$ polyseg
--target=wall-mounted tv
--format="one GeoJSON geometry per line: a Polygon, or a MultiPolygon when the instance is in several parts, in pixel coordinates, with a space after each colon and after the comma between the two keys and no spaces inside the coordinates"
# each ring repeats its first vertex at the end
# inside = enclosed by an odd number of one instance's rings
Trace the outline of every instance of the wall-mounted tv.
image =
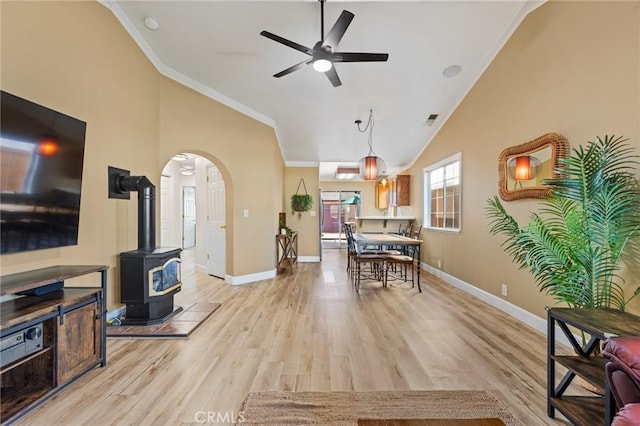
{"type": "Polygon", "coordinates": [[[79,216],[86,126],[85,122],[0,90],[0,253],[4,254],[74,245],[78,243],[79,216]]]}

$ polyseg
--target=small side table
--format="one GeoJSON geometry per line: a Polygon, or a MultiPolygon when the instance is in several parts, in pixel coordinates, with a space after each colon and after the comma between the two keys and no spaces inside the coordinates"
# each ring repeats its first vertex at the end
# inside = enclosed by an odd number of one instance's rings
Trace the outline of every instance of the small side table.
{"type": "Polygon", "coordinates": [[[277,263],[276,268],[278,274],[284,273],[287,269],[292,270],[293,266],[297,263],[298,254],[297,256],[298,247],[297,240],[298,233],[294,231],[291,235],[283,234],[276,234],[276,257],[277,263]]]}
{"type": "Polygon", "coordinates": [[[596,349],[600,347],[600,343],[610,337],[619,336],[640,335],[640,317],[614,309],[562,308],[547,308],[548,323],[547,344],[548,357],[547,398],[547,409],[549,418],[554,418],[556,410],[560,411],[572,424],[584,426],[599,425],[610,425],[615,409],[615,404],[605,377],[605,369],[606,359],[600,356],[593,356],[596,349]],[[581,396],[565,395],[566,390],[577,375],[605,396],[581,396]],[[575,352],[576,356],[561,356],[556,354],[555,337],[555,329],[556,325],[560,328],[575,352]],[[577,340],[569,326],[589,335],[589,341],[583,344],[577,340]],[[556,386],[556,365],[563,366],[566,372],[560,382],[556,386]]]}

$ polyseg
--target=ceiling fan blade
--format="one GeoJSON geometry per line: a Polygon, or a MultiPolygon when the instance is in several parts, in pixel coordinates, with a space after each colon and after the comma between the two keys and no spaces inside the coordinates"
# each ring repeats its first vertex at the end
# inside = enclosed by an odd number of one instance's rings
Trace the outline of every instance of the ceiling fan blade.
{"type": "Polygon", "coordinates": [[[383,61],[387,61],[389,55],[386,53],[356,53],[340,52],[336,52],[331,55],[331,62],[366,62],[383,61]]]}
{"type": "Polygon", "coordinates": [[[308,55],[312,55],[314,50],[302,45],[283,38],[267,31],[261,31],[260,35],[297,50],[302,52],[308,55]]]}
{"type": "Polygon", "coordinates": [[[334,66],[332,66],[329,70],[325,72],[325,74],[328,78],[334,87],[337,87],[342,85],[341,81],[334,66]]]}
{"type": "Polygon", "coordinates": [[[274,74],[274,77],[279,78],[286,75],[298,70],[302,68],[307,65],[312,63],[312,60],[306,60],[304,61],[284,70],[276,74],[274,74]]]}
{"type": "Polygon", "coordinates": [[[323,47],[329,46],[333,49],[336,48],[354,17],[354,14],[348,11],[344,10],[343,11],[323,41],[322,44],[323,47]]]}

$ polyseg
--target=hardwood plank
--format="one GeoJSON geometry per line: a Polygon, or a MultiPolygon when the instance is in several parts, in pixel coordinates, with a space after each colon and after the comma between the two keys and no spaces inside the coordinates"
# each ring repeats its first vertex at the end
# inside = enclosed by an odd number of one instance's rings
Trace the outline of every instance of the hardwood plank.
{"type": "MultiPolygon", "coordinates": [[[[196,270],[190,249],[183,253],[183,289],[175,298],[178,305],[219,302],[223,305],[186,340],[159,340],[109,339],[107,345],[109,360],[107,367],[93,369],[19,422],[23,424],[117,424],[156,425],[195,424],[198,411],[237,415],[248,392],[274,390],[311,391],[351,390],[486,390],[492,393],[525,425],[566,425],[564,420],[548,418],[546,414],[546,337],[479,300],[423,272],[423,290],[363,285],[359,294],[354,292],[345,270],[345,250],[326,249],[321,263],[298,263],[291,273],[256,283],[234,287],[196,270]]],[[[577,395],[586,392],[576,388],[577,395]]]]}

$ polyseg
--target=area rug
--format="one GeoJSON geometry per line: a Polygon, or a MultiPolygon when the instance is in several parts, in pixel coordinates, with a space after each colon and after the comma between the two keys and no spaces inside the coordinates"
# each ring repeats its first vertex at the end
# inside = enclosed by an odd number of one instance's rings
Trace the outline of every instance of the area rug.
{"type": "Polygon", "coordinates": [[[187,338],[200,325],[216,311],[222,305],[219,303],[195,303],[188,306],[184,306],[182,311],[163,323],[146,326],[107,325],[107,337],[127,337],[150,338],[187,338]]]}
{"type": "Polygon", "coordinates": [[[247,396],[239,413],[245,424],[274,425],[357,425],[358,419],[477,419],[500,418],[506,426],[521,426],[520,422],[492,395],[484,391],[372,391],[370,392],[252,392],[247,396]]]}

